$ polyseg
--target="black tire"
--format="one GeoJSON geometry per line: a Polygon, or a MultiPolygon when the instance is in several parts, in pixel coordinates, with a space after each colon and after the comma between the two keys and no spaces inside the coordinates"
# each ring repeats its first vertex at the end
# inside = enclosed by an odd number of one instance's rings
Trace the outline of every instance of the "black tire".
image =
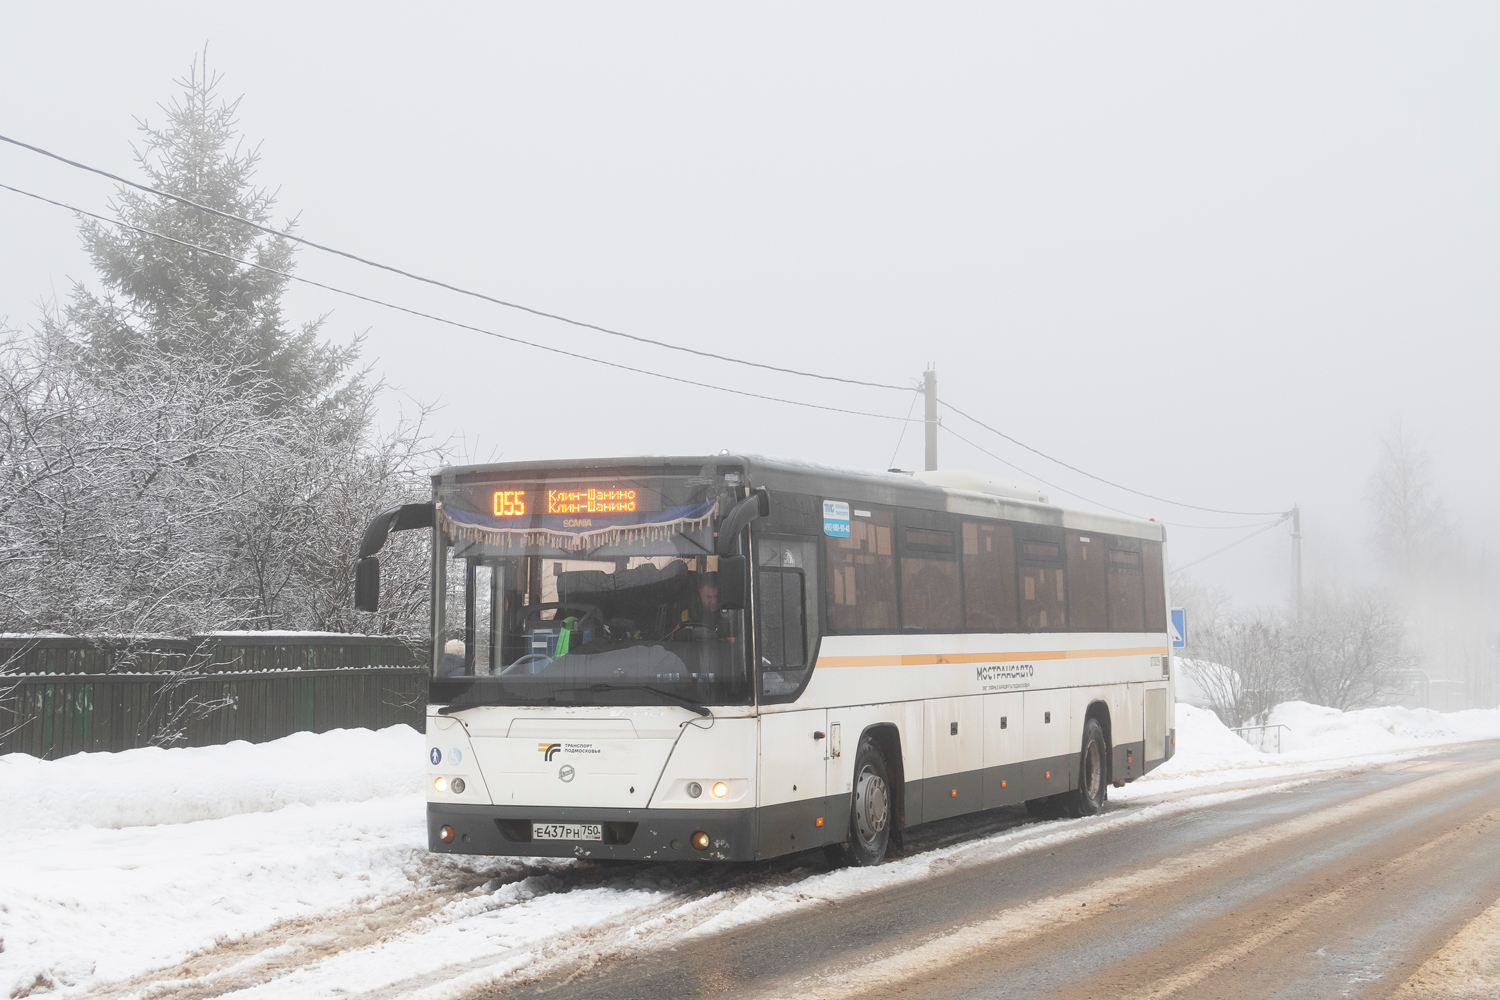
{"type": "Polygon", "coordinates": [[[1098,815],[1103,810],[1108,797],[1109,777],[1109,753],[1102,727],[1096,718],[1089,718],[1085,725],[1078,774],[1080,787],[1062,797],[1066,814],[1075,817],[1098,815]]]}
{"type": "Polygon", "coordinates": [[[856,754],[851,795],[851,807],[845,843],[841,845],[830,845],[829,857],[857,866],[874,866],[883,860],[890,842],[893,798],[884,755],[873,740],[863,738],[856,754]]]}

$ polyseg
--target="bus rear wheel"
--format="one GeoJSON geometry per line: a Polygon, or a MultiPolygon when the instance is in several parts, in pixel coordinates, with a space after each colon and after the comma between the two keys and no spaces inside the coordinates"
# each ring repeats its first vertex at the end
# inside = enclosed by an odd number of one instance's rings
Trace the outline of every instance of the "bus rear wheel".
{"type": "Polygon", "coordinates": [[[880,749],[872,740],[864,739],[860,744],[855,760],[850,812],[846,844],[834,846],[830,852],[841,862],[861,866],[875,866],[883,860],[890,841],[893,802],[886,762],[880,749]]]}
{"type": "Polygon", "coordinates": [[[1096,815],[1102,811],[1107,800],[1108,788],[1108,749],[1102,728],[1097,719],[1089,718],[1085,723],[1079,769],[1079,787],[1065,796],[1066,814],[1076,817],[1096,815]]]}

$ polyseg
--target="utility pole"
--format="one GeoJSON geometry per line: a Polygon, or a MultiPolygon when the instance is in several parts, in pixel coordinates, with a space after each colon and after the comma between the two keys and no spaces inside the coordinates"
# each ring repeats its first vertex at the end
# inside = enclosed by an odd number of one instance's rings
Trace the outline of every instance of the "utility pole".
{"type": "Polygon", "coordinates": [[[1294,506],[1291,511],[1293,551],[1294,563],[1294,606],[1297,619],[1301,620],[1303,604],[1302,537],[1300,522],[1300,506],[1294,506]]]}
{"type": "Polygon", "coordinates": [[[923,373],[923,389],[925,400],[924,418],[925,430],[925,470],[932,471],[938,469],[937,458],[937,385],[935,369],[930,368],[923,373]]]}

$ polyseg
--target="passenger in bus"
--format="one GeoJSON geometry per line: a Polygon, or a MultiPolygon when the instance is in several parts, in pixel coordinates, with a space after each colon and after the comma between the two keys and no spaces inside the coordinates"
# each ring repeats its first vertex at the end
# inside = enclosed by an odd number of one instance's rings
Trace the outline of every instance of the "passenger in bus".
{"type": "Polygon", "coordinates": [[[464,664],[466,647],[462,639],[452,639],[445,644],[443,660],[439,667],[438,676],[443,677],[465,676],[464,664]]]}

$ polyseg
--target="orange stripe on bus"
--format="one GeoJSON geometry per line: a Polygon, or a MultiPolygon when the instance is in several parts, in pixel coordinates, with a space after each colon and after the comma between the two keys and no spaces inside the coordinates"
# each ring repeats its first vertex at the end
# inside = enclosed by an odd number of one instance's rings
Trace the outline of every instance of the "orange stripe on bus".
{"type": "Polygon", "coordinates": [[[1130,656],[1167,654],[1169,647],[1141,647],[1135,648],[1087,650],[1053,650],[1017,653],[961,653],[854,656],[819,656],[816,665],[822,667],[861,667],[1016,662],[1059,659],[1125,657],[1130,656]]]}

